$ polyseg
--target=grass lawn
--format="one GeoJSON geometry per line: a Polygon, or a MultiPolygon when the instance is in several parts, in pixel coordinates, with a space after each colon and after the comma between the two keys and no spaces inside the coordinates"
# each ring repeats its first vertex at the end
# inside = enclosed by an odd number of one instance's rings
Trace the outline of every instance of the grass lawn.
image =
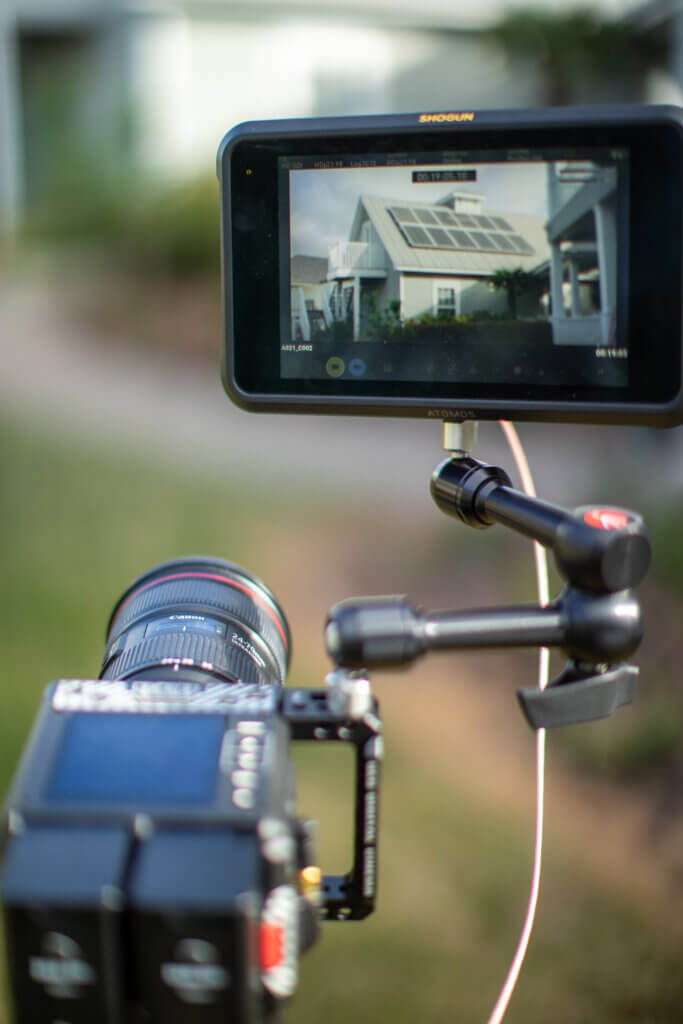
{"type": "MultiPolygon", "coordinates": [[[[66,446],[19,425],[0,421],[0,606],[3,710],[0,720],[0,785],[7,785],[46,682],[57,676],[94,676],[98,672],[109,611],[122,589],[139,573],[165,558],[194,553],[215,554],[241,563],[264,578],[282,600],[294,630],[295,656],[290,682],[318,686],[325,667],[320,630],[329,601],[344,597],[354,567],[341,558],[334,539],[352,523],[359,542],[352,558],[367,570],[380,543],[392,543],[394,529],[350,501],[344,508],[292,490],[276,502],[253,482],[186,479],[134,456],[66,446]]],[[[379,910],[367,922],[325,925],[323,940],[302,960],[300,989],[286,1016],[290,1022],[394,1022],[485,1022],[513,952],[526,903],[531,861],[531,795],[527,812],[486,799],[468,770],[467,751],[454,748],[447,762],[434,757],[428,746],[402,741],[412,710],[406,700],[420,701],[419,674],[414,690],[381,685],[387,752],[383,773],[379,910]]],[[[581,854],[581,842],[568,849],[550,835],[538,922],[527,964],[507,1019],[512,1024],[556,1021],[568,1024],[675,1023],[683,1019],[682,941],[674,923],[647,911],[606,875],[598,879],[581,854]]],[[[348,852],[351,798],[348,766],[328,752],[303,746],[295,751],[301,810],[322,817],[323,869],[338,871],[348,852]]],[[[494,750],[495,735],[479,738],[494,750]]],[[[645,849],[641,870],[649,871],[645,849]]]]}

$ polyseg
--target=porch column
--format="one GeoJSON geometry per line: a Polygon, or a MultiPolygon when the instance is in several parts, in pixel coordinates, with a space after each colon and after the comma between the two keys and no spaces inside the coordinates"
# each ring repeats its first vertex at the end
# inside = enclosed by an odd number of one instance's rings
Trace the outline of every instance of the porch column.
{"type": "Polygon", "coordinates": [[[16,26],[0,10],[0,234],[11,241],[15,236],[19,221],[22,202],[21,169],[20,105],[21,101],[19,86],[18,57],[17,49],[18,43],[16,26]]]}
{"type": "Polygon", "coordinates": [[[551,285],[551,315],[554,321],[564,317],[563,278],[563,261],[559,243],[552,243],[551,248],[550,283],[551,285]]]}
{"type": "Polygon", "coordinates": [[[361,329],[361,278],[357,276],[353,278],[353,341],[359,340],[361,329]]]}
{"type": "Polygon", "coordinates": [[[577,260],[569,258],[569,274],[571,297],[571,313],[572,317],[577,317],[581,316],[581,304],[580,293],[579,270],[577,260]]]}
{"type": "Polygon", "coordinates": [[[618,255],[617,250],[616,221],[612,203],[602,202],[595,207],[595,215],[598,255],[601,308],[603,312],[612,312],[616,306],[617,261],[618,255]]]}
{"type": "Polygon", "coordinates": [[[613,319],[616,309],[617,277],[617,258],[618,260],[616,221],[614,207],[611,202],[599,202],[595,209],[595,217],[598,253],[599,278],[603,344],[610,344],[613,319]]]}

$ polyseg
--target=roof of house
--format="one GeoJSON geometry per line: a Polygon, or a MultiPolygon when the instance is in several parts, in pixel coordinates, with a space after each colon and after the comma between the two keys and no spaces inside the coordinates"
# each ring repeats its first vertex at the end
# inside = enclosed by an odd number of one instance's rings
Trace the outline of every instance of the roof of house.
{"type": "Polygon", "coordinates": [[[370,219],[394,267],[402,272],[462,274],[469,276],[489,276],[499,270],[521,268],[530,272],[545,265],[551,255],[545,228],[545,217],[485,209],[478,214],[451,212],[451,218],[445,215],[450,209],[442,204],[395,200],[386,197],[362,196],[359,200],[349,239],[358,241],[363,220],[370,219]]]}
{"type": "Polygon", "coordinates": [[[316,284],[323,282],[327,279],[328,262],[327,258],[321,257],[302,255],[294,255],[291,259],[291,281],[293,285],[316,284]]]}

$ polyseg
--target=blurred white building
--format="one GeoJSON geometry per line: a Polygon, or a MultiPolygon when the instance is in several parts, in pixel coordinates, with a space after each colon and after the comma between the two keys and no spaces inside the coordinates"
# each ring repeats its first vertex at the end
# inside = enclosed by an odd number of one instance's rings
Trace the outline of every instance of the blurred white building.
{"type": "MultiPolygon", "coordinates": [[[[0,231],[14,228],[22,209],[39,196],[66,160],[81,147],[100,155],[100,166],[125,154],[156,174],[176,176],[212,167],[219,139],[233,124],[246,119],[403,110],[534,105],[540,96],[539,68],[532,62],[512,64],[481,35],[481,29],[504,11],[508,0],[421,0],[420,5],[395,0],[115,0],[2,0],[0,7],[0,231]]],[[[667,10],[670,20],[680,19],[683,2],[647,4],[667,10]]],[[[601,0],[608,10],[624,8],[615,0],[601,0]]]]}

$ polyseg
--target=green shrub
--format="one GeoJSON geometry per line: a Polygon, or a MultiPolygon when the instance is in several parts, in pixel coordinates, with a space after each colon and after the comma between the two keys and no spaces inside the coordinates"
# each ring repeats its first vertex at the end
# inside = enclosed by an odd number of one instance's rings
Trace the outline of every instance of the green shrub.
{"type": "Polygon", "coordinates": [[[161,185],[144,180],[130,171],[99,166],[86,159],[74,158],[63,167],[59,180],[54,181],[45,196],[29,212],[24,227],[24,236],[28,242],[47,240],[71,245],[99,245],[113,264],[129,270],[174,277],[189,277],[204,274],[217,275],[219,266],[219,216],[218,185],[213,175],[205,175],[181,182],[161,185]]]}
{"type": "Polygon", "coordinates": [[[653,566],[651,571],[656,575],[659,581],[673,587],[679,592],[683,592],[683,530],[680,499],[661,506],[646,515],[646,521],[652,537],[653,547],[653,566]]]}
{"type": "Polygon", "coordinates": [[[681,740],[682,726],[680,711],[670,699],[663,695],[640,706],[638,714],[630,717],[627,722],[617,717],[607,722],[600,721],[577,729],[565,731],[564,740],[572,761],[579,769],[603,778],[626,782],[667,774],[676,761],[681,740]]]}
{"type": "Polygon", "coordinates": [[[214,176],[202,176],[182,183],[166,186],[146,195],[131,206],[126,217],[122,246],[127,258],[136,266],[146,271],[174,276],[193,276],[206,273],[217,274],[219,267],[219,215],[218,184],[214,176]]]}

